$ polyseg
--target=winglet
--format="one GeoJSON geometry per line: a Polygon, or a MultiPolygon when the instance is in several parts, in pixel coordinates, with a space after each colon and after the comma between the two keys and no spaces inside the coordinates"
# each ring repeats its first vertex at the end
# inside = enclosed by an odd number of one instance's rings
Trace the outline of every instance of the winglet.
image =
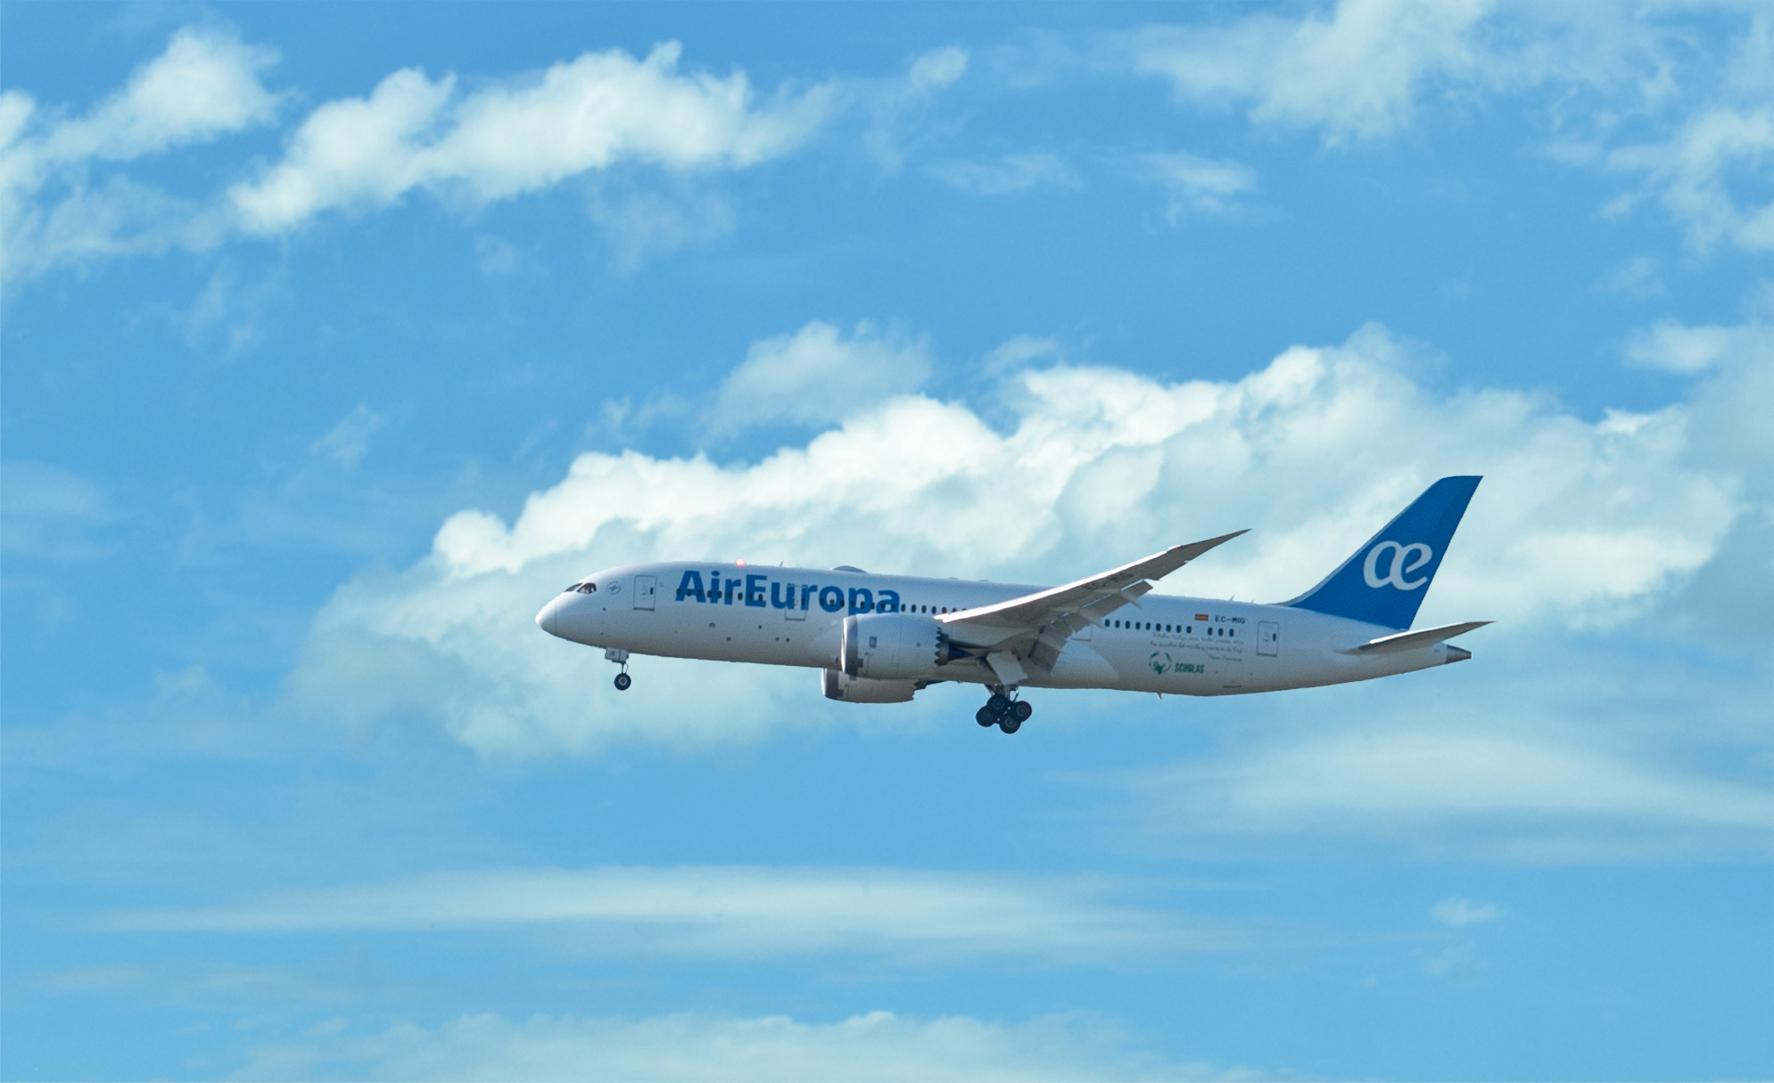
{"type": "Polygon", "coordinates": [[[1157,579],[1165,576],[1222,544],[1249,532],[1249,527],[1212,538],[1174,546],[1142,560],[1134,562],[1108,574],[1125,573],[1135,574],[1142,579],[1157,579]]]}

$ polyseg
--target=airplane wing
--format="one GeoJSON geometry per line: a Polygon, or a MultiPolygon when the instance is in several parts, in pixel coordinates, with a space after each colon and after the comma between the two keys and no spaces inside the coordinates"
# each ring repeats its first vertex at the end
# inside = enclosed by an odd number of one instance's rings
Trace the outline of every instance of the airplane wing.
{"type": "Polygon", "coordinates": [[[1177,546],[1072,583],[991,604],[946,614],[938,618],[953,643],[975,649],[1004,683],[1016,683],[1027,676],[1023,664],[1031,663],[1042,669],[1052,668],[1067,638],[1153,590],[1152,583],[1221,544],[1247,532],[1242,530],[1209,539],[1177,546]]]}

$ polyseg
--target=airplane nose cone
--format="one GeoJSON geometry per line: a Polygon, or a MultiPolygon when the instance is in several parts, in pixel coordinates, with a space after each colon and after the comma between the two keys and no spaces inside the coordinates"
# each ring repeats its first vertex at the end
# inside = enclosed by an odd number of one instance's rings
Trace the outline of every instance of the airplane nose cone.
{"type": "Polygon", "coordinates": [[[549,601],[537,614],[535,620],[538,626],[551,635],[556,634],[556,626],[561,600],[557,597],[549,601]]]}

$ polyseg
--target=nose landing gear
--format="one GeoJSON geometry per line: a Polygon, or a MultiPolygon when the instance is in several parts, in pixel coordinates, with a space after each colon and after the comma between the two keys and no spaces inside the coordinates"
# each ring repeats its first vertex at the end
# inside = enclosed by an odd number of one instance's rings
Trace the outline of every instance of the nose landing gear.
{"type": "Polygon", "coordinates": [[[996,725],[1006,734],[1015,733],[1032,714],[1032,703],[1013,698],[1014,690],[1006,690],[1000,687],[994,691],[988,702],[976,712],[976,721],[981,727],[988,728],[996,725]]]}
{"type": "Polygon", "coordinates": [[[606,660],[619,664],[621,669],[614,680],[614,686],[619,691],[627,691],[633,683],[632,678],[627,671],[627,665],[629,654],[626,650],[611,648],[605,651],[606,660]]]}

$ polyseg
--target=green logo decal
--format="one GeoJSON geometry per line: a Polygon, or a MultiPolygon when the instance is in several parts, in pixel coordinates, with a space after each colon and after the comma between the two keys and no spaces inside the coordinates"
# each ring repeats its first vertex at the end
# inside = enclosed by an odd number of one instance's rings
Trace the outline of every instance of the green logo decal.
{"type": "Polygon", "coordinates": [[[1174,663],[1169,652],[1154,651],[1149,658],[1149,664],[1156,674],[1175,673],[1180,674],[1189,673],[1198,674],[1206,672],[1203,664],[1181,663],[1174,663]]]}

